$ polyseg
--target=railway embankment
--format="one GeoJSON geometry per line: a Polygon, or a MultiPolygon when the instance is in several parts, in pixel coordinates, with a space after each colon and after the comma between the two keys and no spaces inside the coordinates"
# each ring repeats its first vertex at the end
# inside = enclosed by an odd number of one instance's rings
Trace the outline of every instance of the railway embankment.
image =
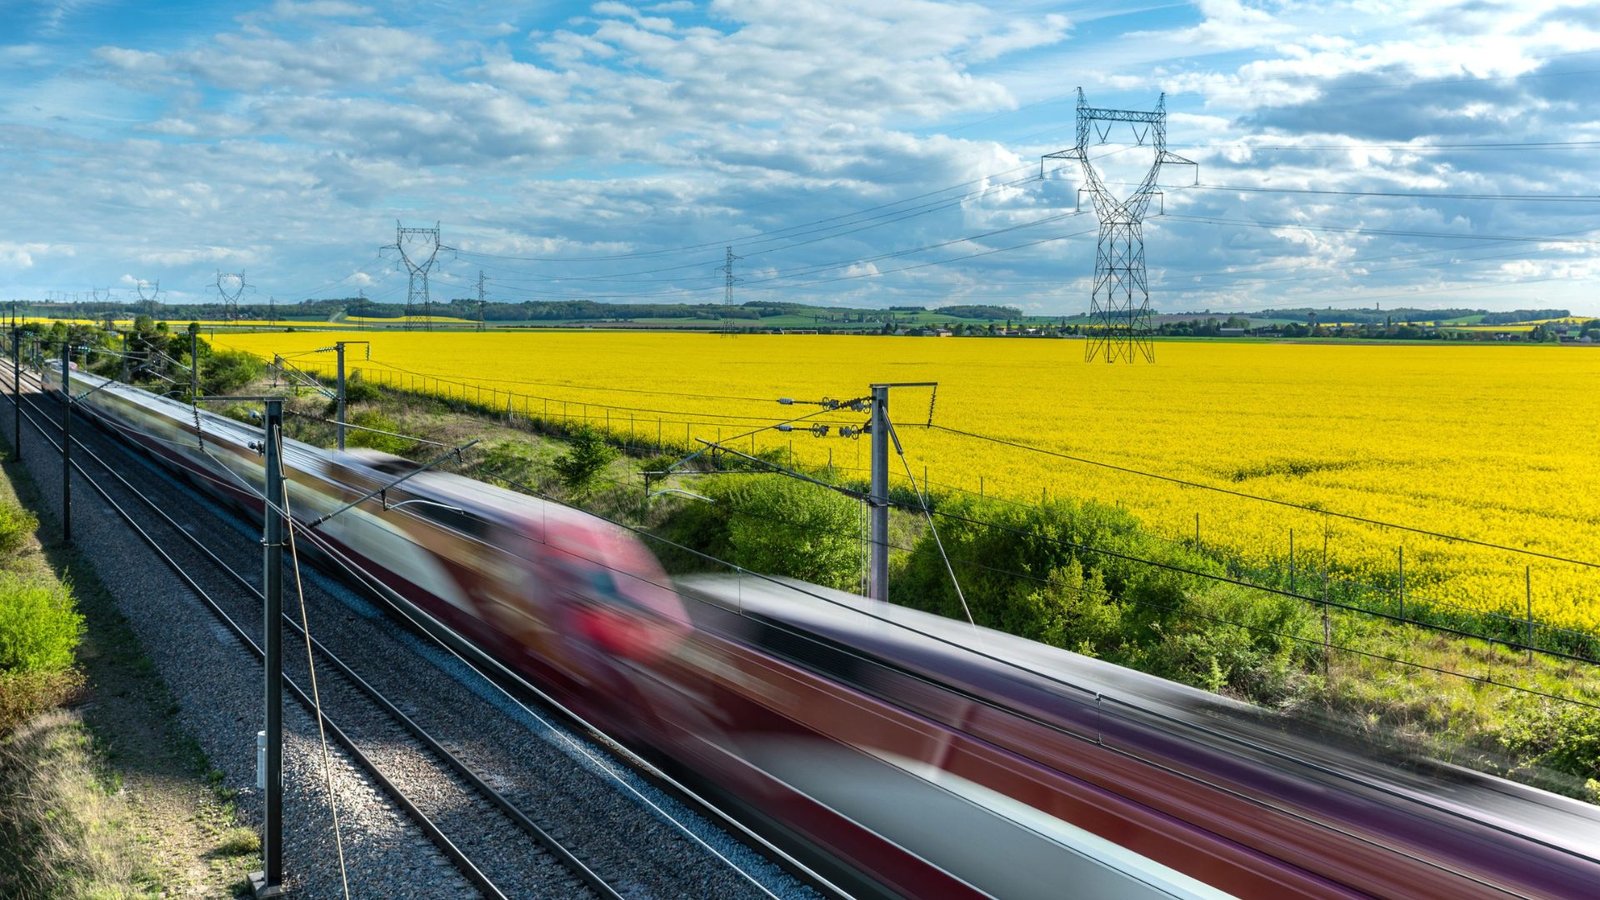
{"type": "Polygon", "coordinates": [[[83,556],[59,544],[56,517],[46,509],[25,468],[12,463],[0,475],[0,897],[163,896],[231,896],[245,885],[244,874],[257,861],[256,833],[240,826],[231,797],[191,733],[173,715],[174,699],[110,594],[83,556]]]}
{"type": "MultiPolygon", "coordinates": [[[[1451,610],[1411,607],[1407,617],[1394,616],[1392,590],[1363,583],[1360,572],[1334,572],[1318,591],[1297,588],[1293,571],[1263,570],[1235,552],[1163,539],[1112,505],[1053,500],[1040,506],[934,493],[927,498],[943,534],[943,553],[914,497],[904,495],[891,515],[891,591],[895,601],[961,619],[969,609],[979,623],[1273,708],[1388,751],[1440,758],[1600,803],[1600,666],[1584,661],[1593,645],[1575,646],[1569,653],[1528,653],[1521,647],[1522,623],[1462,618],[1451,610]],[[966,597],[958,596],[942,559],[946,552],[964,582],[966,597]]],[[[551,422],[510,419],[467,401],[366,386],[350,417],[382,429],[352,439],[422,460],[440,448],[397,435],[427,435],[446,447],[481,441],[460,467],[463,473],[571,502],[643,530],[671,572],[706,571],[708,556],[756,570],[850,590],[859,589],[862,539],[856,502],[771,471],[784,467],[862,490],[866,486],[776,455],[767,467],[729,458],[735,471],[713,471],[702,456],[685,476],[647,481],[642,473],[667,469],[688,454],[688,449],[633,446],[613,435],[609,453],[583,449],[592,439],[551,422]]],[[[330,443],[333,430],[311,410],[300,418],[300,438],[330,443]]]]}

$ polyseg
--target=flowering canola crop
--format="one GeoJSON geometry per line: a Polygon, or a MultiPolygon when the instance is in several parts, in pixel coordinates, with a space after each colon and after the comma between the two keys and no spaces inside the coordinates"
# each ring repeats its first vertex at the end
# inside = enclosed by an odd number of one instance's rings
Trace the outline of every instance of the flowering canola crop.
{"type": "MultiPolygon", "coordinates": [[[[864,424],[865,414],[777,404],[776,400],[863,397],[872,382],[938,381],[933,423],[1100,462],[1253,495],[1571,559],[1600,560],[1600,488],[1596,487],[1595,425],[1600,419],[1600,351],[1585,347],[1162,342],[1156,365],[1084,364],[1081,342],[1058,340],[595,332],[350,333],[351,340],[371,340],[370,362],[353,347],[349,365],[374,382],[460,397],[497,409],[607,428],[641,446],[698,447],[694,439],[729,441],[744,452],[791,449],[799,461],[865,479],[868,439],[839,439],[836,426],[864,424]],[[771,429],[778,422],[809,414],[834,428],[827,437],[771,429]]],[[[1292,529],[1301,573],[1320,568],[1325,537],[1329,567],[1347,577],[1390,585],[1404,553],[1408,600],[1523,617],[1530,597],[1537,620],[1600,633],[1600,570],[1377,526],[1031,452],[921,426],[930,419],[929,391],[896,388],[889,407],[914,475],[939,489],[972,491],[1029,502],[1045,494],[1120,504],[1163,535],[1228,550],[1255,565],[1285,561],[1292,529]]],[[[217,343],[270,357],[326,348],[339,334],[217,334],[217,343]]],[[[295,358],[303,369],[331,373],[332,353],[295,358]]]]}

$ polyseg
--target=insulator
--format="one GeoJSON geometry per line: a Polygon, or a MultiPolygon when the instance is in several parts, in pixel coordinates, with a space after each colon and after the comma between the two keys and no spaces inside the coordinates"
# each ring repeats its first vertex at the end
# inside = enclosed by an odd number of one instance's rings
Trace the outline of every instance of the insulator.
{"type": "Polygon", "coordinates": [[[785,423],[775,426],[776,430],[783,432],[793,432],[793,425],[785,423]]]}
{"type": "Polygon", "coordinates": [[[793,405],[795,401],[792,398],[784,397],[777,400],[782,405],[793,405]]]}
{"type": "Polygon", "coordinates": [[[813,435],[819,437],[824,437],[829,433],[830,425],[818,423],[811,426],[810,430],[813,435]]]}

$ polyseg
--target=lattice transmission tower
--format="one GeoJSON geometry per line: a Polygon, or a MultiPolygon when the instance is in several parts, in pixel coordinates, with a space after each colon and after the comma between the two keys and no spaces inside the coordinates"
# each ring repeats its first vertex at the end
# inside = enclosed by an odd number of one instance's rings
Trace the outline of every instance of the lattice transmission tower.
{"type": "Polygon", "coordinates": [[[146,281],[141,279],[136,282],[135,287],[140,298],[143,311],[154,316],[161,291],[159,280],[154,283],[152,291],[147,295],[147,289],[151,289],[152,285],[146,281]]]}
{"type": "Polygon", "coordinates": [[[405,317],[405,329],[410,330],[413,315],[419,299],[424,310],[424,328],[431,331],[431,300],[429,288],[430,271],[440,251],[453,249],[442,246],[438,222],[433,228],[406,228],[397,220],[396,243],[381,249],[392,249],[397,251],[407,268],[410,277],[405,317]]]}
{"type": "Polygon", "coordinates": [[[1045,155],[1041,161],[1050,159],[1077,160],[1082,166],[1084,186],[1079,189],[1079,203],[1084,190],[1090,194],[1100,225],[1085,354],[1086,363],[1103,354],[1108,363],[1123,358],[1132,363],[1137,352],[1148,362],[1154,362],[1142,227],[1142,222],[1152,198],[1162,196],[1156,185],[1161,167],[1166,164],[1194,165],[1198,184],[1198,164],[1165,149],[1166,117],[1163,92],[1153,112],[1088,107],[1081,86],[1077,91],[1076,142],[1073,148],[1045,155]],[[1104,143],[1117,122],[1128,124],[1138,145],[1151,144],[1155,154],[1150,170],[1125,199],[1119,199],[1106,187],[1087,154],[1091,132],[1104,143]]]}
{"type": "Polygon", "coordinates": [[[219,271],[216,276],[216,285],[223,307],[223,319],[229,321],[239,321],[238,301],[246,286],[244,273],[223,273],[219,271]]]}
{"type": "Polygon", "coordinates": [[[724,335],[731,335],[735,333],[735,320],[733,316],[733,310],[735,306],[734,295],[734,286],[741,280],[734,275],[734,262],[744,258],[733,254],[731,245],[726,247],[725,265],[714,270],[724,274],[724,315],[722,325],[722,331],[724,335]]]}

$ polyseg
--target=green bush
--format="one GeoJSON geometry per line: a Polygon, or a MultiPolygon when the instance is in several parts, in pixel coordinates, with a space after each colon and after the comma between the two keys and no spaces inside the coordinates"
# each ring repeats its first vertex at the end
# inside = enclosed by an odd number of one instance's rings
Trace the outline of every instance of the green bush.
{"type": "Polygon", "coordinates": [[[854,587],[859,573],[858,511],[855,503],[835,492],[781,475],[774,474],[732,478],[719,482],[712,498],[725,505],[731,562],[755,571],[785,576],[840,589],[854,587]]]}
{"type": "MultiPolygon", "coordinates": [[[[754,571],[791,577],[840,589],[854,589],[858,576],[858,510],[854,502],[826,489],[778,474],[706,478],[694,486],[713,502],[687,501],[659,530],[664,538],[754,571]]],[[[705,570],[708,564],[695,554],[657,546],[665,565],[676,571],[705,570]]]]}
{"type": "MultiPolygon", "coordinates": [[[[1222,572],[1218,561],[1152,537],[1126,512],[1097,504],[1054,501],[1032,508],[966,497],[942,500],[939,531],[977,623],[1187,683],[1269,702],[1290,696],[1301,682],[1309,659],[1302,638],[1310,636],[1313,612],[1300,601],[1205,578],[1222,572]]],[[[931,534],[915,544],[902,573],[891,582],[891,600],[954,618],[966,617],[931,534]]]]}
{"type": "Polygon", "coordinates": [[[592,490],[601,474],[619,454],[617,450],[609,445],[597,431],[587,428],[581,428],[572,435],[568,451],[554,458],[552,465],[563,484],[568,490],[580,496],[592,490]]]}
{"type": "Polygon", "coordinates": [[[82,673],[76,668],[57,671],[0,671],[0,737],[4,737],[29,720],[41,713],[67,702],[82,688],[84,681],[82,673]]]}
{"type": "Polygon", "coordinates": [[[258,357],[242,351],[230,350],[220,350],[212,353],[209,358],[203,361],[200,380],[202,391],[209,395],[227,394],[238,390],[261,376],[265,365],[258,357]]]}
{"type": "Polygon", "coordinates": [[[538,481],[537,467],[538,461],[532,445],[525,441],[511,440],[502,440],[489,445],[482,454],[477,468],[484,480],[504,486],[525,485],[536,485],[538,481]]]}
{"type": "Polygon", "coordinates": [[[72,665],[74,651],[83,632],[83,620],[74,608],[70,590],[63,585],[30,581],[13,573],[0,572],[0,671],[43,672],[64,670],[72,665]]]}
{"type": "MultiPolygon", "coordinates": [[[[378,387],[358,378],[349,378],[346,382],[345,394],[348,414],[348,407],[353,404],[374,402],[382,398],[382,393],[378,387]]],[[[324,414],[332,418],[337,412],[338,404],[336,398],[330,398],[325,405],[324,414]]]]}
{"type": "Polygon", "coordinates": [[[346,438],[347,446],[363,447],[397,455],[402,454],[413,447],[416,442],[412,439],[379,432],[400,432],[400,426],[398,422],[374,410],[364,410],[349,417],[350,424],[361,427],[347,429],[346,438]],[[377,429],[372,431],[362,429],[377,429]]]}
{"type": "Polygon", "coordinates": [[[374,402],[382,398],[383,394],[379,387],[358,377],[351,377],[346,379],[346,386],[345,390],[347,403],[359,403],[374,402]]]}
{"type": "Polygon", "coordinates": [[[23,547],[31,534],[38,529],[38,518],[30,511],[18,505],[0,502],[0,556],[11,556],[23,547]]]}

